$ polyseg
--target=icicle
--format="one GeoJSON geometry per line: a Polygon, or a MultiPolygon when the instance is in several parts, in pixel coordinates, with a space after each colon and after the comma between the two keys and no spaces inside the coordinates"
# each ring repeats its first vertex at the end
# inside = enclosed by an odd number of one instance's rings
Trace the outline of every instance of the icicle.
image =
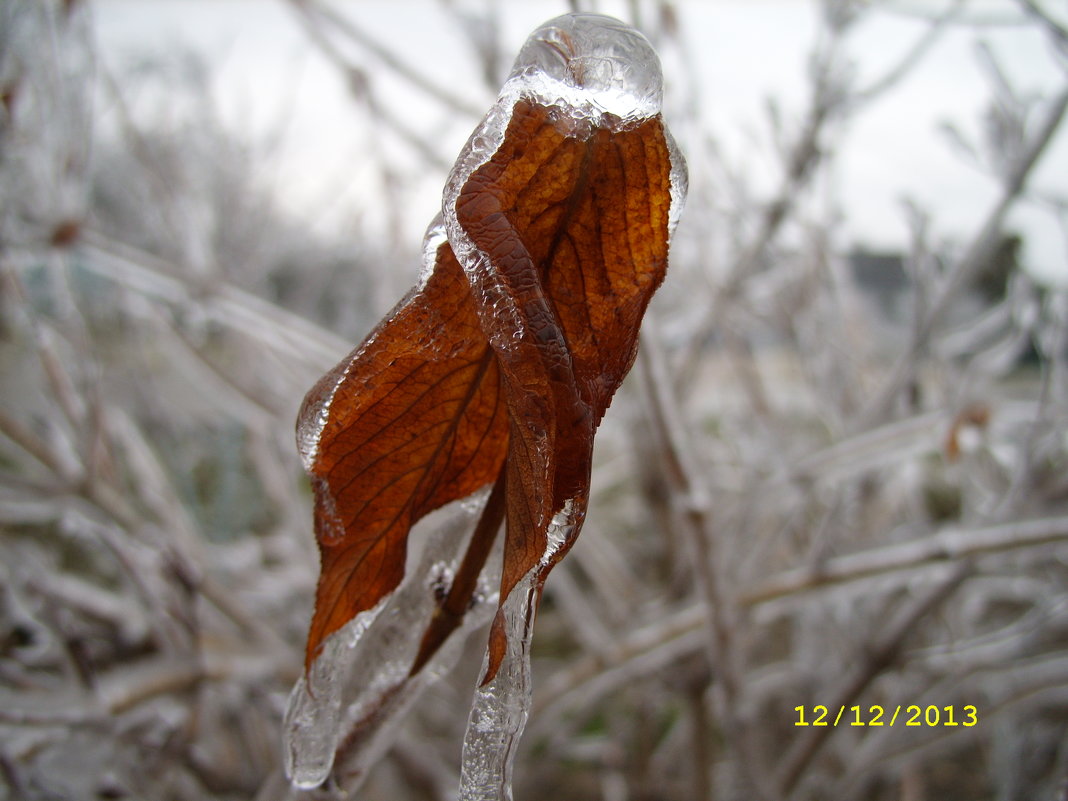
{"type": "Polygon", "coordinates": [[[468,634],[488,622],[495,610],[498,595],[493,589],[499,581],[499,573],[491,568],[480,577],[478,587],[460,626],[415,677],[409,674],[425,625],[441,587],[450,583],[456,559],[443,559],[443,546],[447,546],[449,553],[467,541],[454,530],[447,535],[439,530],[436,544],[428,548],[413,574],[424,578],[404,584],[369,634],[360,652],[361,675],[370,676],[362,682],[354,682],[360,688],[345,715],[343,728],[350,738],[344,763],[337,767],[346,777],[346,788],[352,791],[394,741],[394,733],[413,704],[430,684],[451,671],[459,657],[468,634]]]}
{"type": "Polygon", "coordinates": [[[312,696],[303,675],[293,688],[288,701],[283,724],[285,771],[287,776],[295,786],[304,789],[311,789],[323,783],[332,768],[338,732],[338,714],[340,707],[340,694],[335,686],[329,691],[320,691],[320,695],[312,696]]]}
{"type": "MultiPolygon", "coordinates": [[[[555,110],[554,124],[571,135],[600,126],[616,131],[661,113],[662,79],[658,56],[642,34],[617,20],[593,14],[568,14],[546,22],[528,38],[498,99],[469,140],[448,179],[443,197],[443,214],[450,243],[483,307],[492,318],[488,336],[497,353],[507,352],[520,329],[521,316],[499,284],[500,279],[488,255],[478,248],[458,221],[456,209],[460,193],[476,170],[496,153],[501,144],[517,99],[525,97],[555,110]]],[[[547,530],[547,549],[540,562],[518,583],[501,605],[507,649],[495,677],[476,691],[464,740],[460,801],[509,801],[511,797],[511,771],[517,745],[526,722],[531,698],[530,643],[540,586],[554,555],[572,539],[578,515],[570,501],[556,515],[547,530]]],[[[672,227],[677,221],[677,209],[686,190],[684,165],[671,139],[672,227]]]]}
{"type": "MultiPolygon", "coordinates": [[[[540,561],[514,588],[502,606],[507,649],[496,676],[476,691],[463,744],[460,801],[512,801],[511,776],[516,749],[528,717],[532,694],[530,647],[543,570],[572,538],[575,527],[575,505],[570,499],[553,518],[547,532],[547,548],[540,561]]],[[[484,676],[488,661],[488,653],[480,674],[484,676]]]]}
{"type": "Polygon", "coordinates": [[[367,629],[384,607],[385,600],[373,609],[359,615],[345,627],[327,640],[320,655],[314,661],[307,677],[301,676],[290,694],[283,722],[285,773],[296,786],[305,789],[317,787],[324,782],[332,769],[339,732],[339,718],[342,691],[356,654],[356,648],[367,629]]]}
{"type": "Polygon", "coordinates": [[[460,801],[512,801],[511,774],[515,751],[527,719],[532,691],[529,652],[537,598],[537,569],[531,571],[513,590],[503,605],[507,650],[496,676],[485,685],[478,688],[473,703],[463,746],[460,801]]]}

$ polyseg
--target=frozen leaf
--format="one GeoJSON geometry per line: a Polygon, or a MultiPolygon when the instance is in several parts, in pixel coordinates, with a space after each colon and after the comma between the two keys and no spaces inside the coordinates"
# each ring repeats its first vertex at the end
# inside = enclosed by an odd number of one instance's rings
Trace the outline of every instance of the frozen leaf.
{"type": "Polygon", "coordinates": [[[425,284],[397,306],[357,350],[321,379],[306,397],[298,421],[298,443],[315,491],[315,529],[323,560],[315,611],[307,643],[306,663],[309,667],[326,639],[360,613],[372,608],[397,587],[403,575],[408,533],[413,523],[437,507],[470,494],[496,479],[505,455],[507,423],[495,357],[481,333],[464,276],[449,246],[442,241],[433,253],[433,268],[425,284]]]}
{"type": "Polygon", "coordinates": [[[451,582],[425,626],[408,675],[415,676],[463,619],[503,517],[506,522],[498,611],[491,634],[483,686],[491,685],[502,664],[519,676],[542,583],[555,563],[566,553],[583,523],[588,495],[594,431],[635,357],[641,316],[666,270],[669,238],[685,191],[685,167],[660,118],[660,62],[643,36],[618,21],[594,15],[565,15],[542,26],[527,41],[500,96],[461,153],[444,191],[444,232],[432,227],[422,281],[367,339],[309,392],[298,420],[298,443],[315,492],[315,529],[323,561],[306,653],[307,700],[316,697],[317,661],[348,622],[376,608],[402,583],[410,527],[429,512],[493,483],[483,515],[451,582]],[[521,615],[509,600],[520,584],[527,599],[521,615]]]}
{"type": "MultiPolygon", "coordinates": [[[[681,202],[681,162],[658,115],[661,89],[659,62],[644,36],[616,21],[594,15],[568,15],[546,23],[529,38],[498,101],[462,152],[446,189],[444,212],[449,238],[469,278],[483,329],[497,357],[509,413],[509,445],[507,465],[507,530],[501,590],[502,601],[523,576],[541,563],[549,545],[547,536],[552,517],[569,505],[570,533],[539,569],[540,581],[569,547],[583,520],[588,493],[593,432],[634,358],[641,316],[665,272],[672,207],[681,202]]],[[[493,629],[486,681],[494,676],[504,652],[503,619],[499,613],[493,629]]]]}

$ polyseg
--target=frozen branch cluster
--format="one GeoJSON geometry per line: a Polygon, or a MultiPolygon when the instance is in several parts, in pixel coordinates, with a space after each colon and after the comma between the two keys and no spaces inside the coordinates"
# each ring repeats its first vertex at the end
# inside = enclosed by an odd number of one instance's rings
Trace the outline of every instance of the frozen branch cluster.
{"type": "MultiPolygon", "coordinates": [[[[682,110],[699,77],[667,68],[665,110],[689,159],[691,192],[637,365],[603,425],[584,535],[549,580],[531,649],[533,701],[512,779],[516,799],[1053,798],[1068,776],[1068,660],[1068,294],[1023,272],[1009,220],[1021,202],[1045,207],[1068,232],[1068,195],[1036,191],[1028,180],[1054,142],[1063,146],[1068,74],[1046,95],[1018,89],[993,48],[976,48],[991,89],[985,118],[946,125],[949,146],[988,176],[998,195],[965,241],[942,242],[938,209],[904,208],[911,236],[898,318],[881,323],[845,259],[839,210],[829,203],[838,148],[862,116],[909,74],[921,74],[937,38],[969,21],[970,3],[953,3],[883,76],[858,84],[849,43],[878,7],[826,0],[811,65],[808,108],[772,110],[767,134],[780,185],[762,192],[682,110]],[[978,727],[795,727],[797,705],[830,707],[977,706],[978,727]]],[[[316,790],[295,790],[284,776],[280,731],[288,692],[298,677],[317,564],[291,423],[304,390],[364,333],[392,296],[377,297],[380,264],[416,264],[415,246],[366,229],[335,245],[278,214],[258,178],[273,151],[235,142],[224,130],[202,66],[178,59],[115,75],[98,63],[84,2],[0,3],[0,702],[0,798],[335,799],[362,787],[359,797],[452,799],[460,782],[460,749],[482,652],[456,642],[428,678],[379,707],[339,706],[335,778],[316,790]],[[392,722],[372,744],[346,738],[368,714],[387,714],[392,722]]],[[[452,156],[392,113],[375,75],[406,82],[437,110],[473,127],[483,103],[434,82],[396,42],[377,42],[341,11],[294,1],[294,19],[344,75],[379,136],[404,143],[425,171],[445,172],[452,156]]],[[[494,92],[515,43],[500,44],[499,9],[470,20],[449,3],[494,92]]],[[[687,64],[684,5],[632,3],[667,65],[687,64]]],[[[407,624],[395,604],[374,648],[375,672],[353,664],[345,693],[390,680],[391,636],[407,624]]],[[[446,574],[459,548],[447,517],[429,520],[419,560],[446,574]]],[[[1063,57],[1068,29],[1040,3],[1019,0],[1014,23],[1034,26],[1063,57]]],[[[374,162],[386,187],[399,182],[387,161],[374,162]]],[[[473,504],[453,511],[462,523],[478,513],[473,504]]]]}

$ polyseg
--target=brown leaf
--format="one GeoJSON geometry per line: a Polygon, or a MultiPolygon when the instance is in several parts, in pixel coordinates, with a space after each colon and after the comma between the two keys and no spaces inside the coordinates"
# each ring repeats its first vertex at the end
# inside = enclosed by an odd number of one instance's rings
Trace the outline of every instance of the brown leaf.
{"type": "MultiPolygon", "coordinates": [[[[588,497],[594,430],[635,356],[639,324],[651,296],[663,278],[667,261],[671,161],[660,117],[614,131],[611,124],[576,129],[574,121],[547,106],[522,99],[515,104],[502,144],[493,156],[470,176],[457,198],[456,219],[473,244],[488,257],[495,270],[476,279],[474,297],[492,299],[479,310],[484,332],[495,345],[511,421],[507,479],[507,534],[500,596],[502,601],[526,573],[537,567],[539,583],[569,548],[581,526],[588,497]],[[568,533],[551,554],[546,554],[551,517],[569,506],[568,533]],[[503,306],[516,312],[518,328],[510,339],[493,336],[503,306]]],[[[486,681],[495,675],[505,650],[501,613],[494,622],[486,681]]]]}
{"type": "Polygon", "coordinates": [[[358,348],[317,383],[305,398],[297,423],[315,495],[315,529],[321,552],[322,566],[306,651],[306,666],[316,655],[324,639],[361,612],[372,608],[398,585],[403,575],[408,531],[419,518],[446,503],[466,496],[495,479],[505,458],[507,422],[495,358],[479,328],[467,282],[447,243],[438,248],[436,266],[425,286],[402,301],[358,348]]]}
{"type": "MultiPolygon", "coordinates": [[[[448,244],[438,247],[436,265],[425,286],[402,302],[357,350],[320,381],[305,400],[298,425],[315,492],[317,534],[323,563],[305,659],[310,666],[325,638],[390,593],[403,578],[406,541],[411,526],[430,510],[498,481],[483,520],[439,613],[429,624],[413,669],[415,673],[456,626],[496,532],[502,496],[507,524],[500,597],[503,601],[523,576],[534,569],[539,586],[578,535],[587,505],[594,430],[635,357],[640,319],[667,266],[671,158],[660,116],[625,125],[617,118],[579,122],[549,106],[523,98],[515,104],[501,145],[461,186],[453,212],[467,243],[483,254],[485,269],[462,270],[448,244]],[[564,511],[567,518],[549,549],[553,516],[564,511]]],[[[499,612],[492,633],[486,682],[496,673],[504,653],[505,637],[499,612]]]]}

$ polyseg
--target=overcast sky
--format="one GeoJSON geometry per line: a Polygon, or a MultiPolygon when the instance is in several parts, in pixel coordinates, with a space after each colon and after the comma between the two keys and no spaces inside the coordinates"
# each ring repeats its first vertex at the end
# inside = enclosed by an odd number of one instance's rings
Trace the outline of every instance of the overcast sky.
{"type": "MultiPolygon", "coordinates": [[[[204,53],[212,65],[225,123],[241,136],[256,137],[285,117],[287,134],[278,174],[285,205],[305,218],[329,201],[335,209],[367,201],[368,187],[360,156],[372,144],[359,113],[333,70],[318,55],[286,3],[267,0],[99,0],[93,5],[99,41],[108,69],[117,69],[131,53],[186,47],[204,53]]],[[[995,183],[957,156],[937,127],[949,119],[967,135],[978,138],[988,90],[976,53],[977,39],[986,40],[1014,83],[1024,94],[1051,90],[1065,80],[1043,36],[1031,27],[962,26],[948,33],[912,76],[866,111],[844,138],[834,172],[835,194],[846,214],[845,242],[899,250],[908,239],[901,199],[910,197],[932,212],[938,236],[954,238],[975,230],[995,197],[995,183]]],[[[806,99],[806,61],[816,29],[816,5],[802,0],[680,0],[689,65],[665,58],[665,77],[670,95],[673,70],[689,69],[688,86],[700,91],[703,126],[716,136],[729,161],[751,171],[758,185],[769,172],[766,99],[775,96],[787,125],[802,113],[806,99]]],[[[337,4],[367,31],[442,84],[456,87],[478,107],[487,107],[494,97],[480,82],[454,20],[442,14],[437,0],[351,0],[337,4]]],[[[893,63],[925,28],[921,16],[878,11],[849,39],[861,85],[893,63]]],[[[1044,280],[1068,286],[1068,252],[1065,235],[1052,213],[1024,202],[1010,220],[1027,237],[1026,266],[1044,280]]],[[[388,76],[377,90],[415,127],[455,156],[474,122],[458,123],[444,108],[388,76]]],[[[405,201],[414,238],[438,208],[443,175],[420,165],[405,146],[386,143],[386,156],[397,159],[398,171],[419,170],[426,175],[405,201]]],[[[503,3],[502,32],[511,58],[532,28],[569,7],[563,1],[529,0],[503,3]]],[[[1068,127],[1034,173],[1031,188],[1068,197],[1068,127]]],[[[984,20],[1012,16],[1013,3],[982,0],[971,5],[984,20]]],[[[626,17],[626,3],[601,2],[598,10],[626,17]]],[[[930,11],[940,3],[914,2],[894,4],[930,11]]],[[[668,120],[675,129],[686,135],[685,120],[668,120]]]]}

